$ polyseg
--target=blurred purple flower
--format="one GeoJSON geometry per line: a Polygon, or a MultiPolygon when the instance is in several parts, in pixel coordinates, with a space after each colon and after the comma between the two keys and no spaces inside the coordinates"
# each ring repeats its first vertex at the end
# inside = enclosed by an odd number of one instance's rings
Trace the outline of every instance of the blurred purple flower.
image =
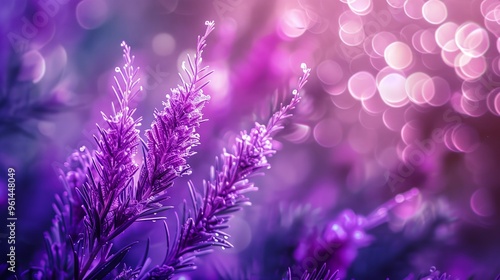
{"type": "Polygon", "coordinates": [[[85,147],[81,147],[79,151],[72,153],[59,171],[60,175],[59,177],[65,188],[65,192],[60,196],[56,194],[56,201],[53,205],[56,214],[52,222],[51,230],[44,235],[45,240],[46,252],[43,257],[40,267],[33,267],[29,270],[25,272],[24,276],[34,279],[74,279],[74,255],[73,240],[78,240],[81,233],[84,230],[82,221],[84,217],[81,200],[77,192],[77,188],[81,188],[87,181],[86,172],[90,169],[92,160],[92,155],[85,147]]]}
{"type": "Polygon", "coordinates": [[[306,271],[302,274],[300,278],[293,278],[291,269],[288,270],[286,279],[284,280],[293,280],[297,279],[304,280],[339,280],[341,279],[337,277],[338,271],[331,272],[331,271],[327,269],[326,264],[323,264],[320,269],[315,269],[311,272],[310,273],[306,271]]]}
{"type": "MultiPolygon", "coordinates": [[[[414,188],[406,192],[397,195],[392,199],[383,204],[366,217],[357,214],[350,209],[345,209],[334,219],[326,224],[322,232],[310,235],[301,240],[294,252],[295,261],[303,266],[312,258],[315,259],[313,263],[317,264],[322,262],[326,263],[328,267],[338,269],[343,272],[347,270],[358,255],[359,249],[370,245],[374,239],[367,231],[381,224],[387,220],[388,213],[397,206],[414,198],[419,195],[419,191],[414,188]]],[[[297,266],[294,266],[294,273],[297,266]]]]}
{"type": "Polygon", "coordinates": [[[417,276],[416,276],[412,274],[404,278],[404,280],[457,280],[460,278],[453,277],[450,275],[446,273],[442,273],[433,266],[429,269],[429,272],[425,274],[421,274],[417,276]]]}

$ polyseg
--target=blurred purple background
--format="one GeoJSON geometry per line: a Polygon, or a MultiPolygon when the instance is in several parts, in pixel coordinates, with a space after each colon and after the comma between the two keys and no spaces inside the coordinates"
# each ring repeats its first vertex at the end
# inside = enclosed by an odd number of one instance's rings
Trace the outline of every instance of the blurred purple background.
{"type": "MultiPolygon", "coordinates": [[[[124,39],[132,48],[144,88],[137,115],[143,115],[143,129],[149,128],[154,108],[159,108],[170,88],[177,84],[179,64],[193,49],[206,20],[216,20],[216,29],[204,54],[205,62],[215,72],[207,89],[212,98],[204,114],[209,120],[200,130],[202,144],[190,162],[194,175],[177,182],[171,191],[170,205],[178,206],[188,197],[187,178],[200,187],[214,159],[241,129],[249,129],[254,121],[265,121],[276,104],[290,98],[290,87],[295,85],[304,61],[313,73],[291,124],[277,137],[279,149],[266,176],[255,179],[260,192],[250,194],[254,205],[235,215],[229,230],[235,248],[228,250],[215,249],[214,254],[199,260],[199,272],[184,275],[185,279],[209,277],[279,279],[289,266],[300,271],[317,267],[326,260],[329,269],[340,269],[340,275],[358,279],[403,279],[410,274],[427,273],[432,266],[459,278],[493,279],[500,271],[500,177],[496,173],[500,165],[500,6],[499,0],[469,1],[435,0],[282,0],[272,1],[214,0],[206,1],[184,0],[117,1],[99,0],[2,0],[0,12],[1,113],[0,156],[1,161],[0,204],[6,209],[6,169],[13,166],[17,172],[18,253],[21,267],[36,263],[43,250],[43,232],[51,227],[53,195],[64,191],[55,171],[72,151],[83,145],[94,147],[95,122],[101,124],[100,111],[109,113],[114,96],[110,88],[115,67],[122,64],[120,44],[124,39]],[[321,261],[313,255],[321,240],[337,246],[321,261]]],[[[161,260],[165,244],[161,225],[137,224],[123,241],[152,239],[152,256],[161,260]]],[[[143,251],[143,243],[128,255],[131,262],[143,251]]]]}

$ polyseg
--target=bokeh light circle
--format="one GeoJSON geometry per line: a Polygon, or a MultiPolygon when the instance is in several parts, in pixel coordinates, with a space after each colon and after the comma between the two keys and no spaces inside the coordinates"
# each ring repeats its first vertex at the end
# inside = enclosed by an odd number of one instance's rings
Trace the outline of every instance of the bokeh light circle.
{"type": "Polygon", "coordinates": [[[34,83],[38,83],[44,76],[46,72],[46,63],[45,59],[38,50],[32,50],[22,55],[22,67],[18,78],[22,81],[30,81],[34,83]]]}
{"type": "Polygon", "coordinates": [[[391,68],[399,70],[404,69],[411,65],[413,61],[413,55],[410,47],[406,44],[402,42],[396,41],[398,42],[394,42],[387,46],[384,52],[384,57],[387,63],[391,68]]]}
{"type": "Polygon", "coordinates": [[[459,26],[455,34],[455,41],[458,47],[462,52],[468,56],[475,58],[482,56],[488,50],[489,46],[489,37],[487,31],[476,23],[472,22],[467,22],[459,26]]]}
{"type": "Polygon", "coordinates": [[[350,93],[355,99],[359,100],[368,99],[372,97],[375,93],[377,89],[375,79],[371,73],[364,71],[353,74],[350,78],[348,82],[348,89],[350,93]]]}
{"type": "Polygon", "coordinates": [[[318,144],[324,147],[333,147],[337,145],[341,142],[343,136],[343,132],[341,124],[335,119],[324,119],[319,122],[314,128],[313,132],[314,138],[318,144]]]}
{"type": "Polygon", "coordinates": [[[378,86],[378,90],[383,101],[388,105],[392,107],[401,107],[405,105],[408,101],[407,95],[405,89],[405,85],[406,81],[405,77],[399,74],[395,73],[391,73],[384,77],[380,82],[378,86]]]}
{"type": "Polygon", "coordinates": [[[430,1],[425,2],[422,8],[422,13],[425,20],[430,23],[438,25],[445,21],[448,15],[448,11],[446,5],[442,1],[438,0],[428,0],[430,1]]]}
{"type": "Polygon", "coordinates": [[[421,72],[417,72],[412,74],[406,79],[405,86],[405,90],[411,102],[420,105],[427,103],[424,97],[424,86],[427,81],[431,79],[426,73],[421,72]]]}
{"type": "Polygon", "coordinates": [[[303,10],[297,9],[291,9],[286,11],[282,17],[280,27],[281,32],[287,37],[291,38],[295,38],[299,37],[307,30],[309,23],[309,18],[303,10]]]}
{"type": "Polygon", "coordinates": [[[101,26],[107,19],[109,15],[109,10],[108,5],[105,1],[99,0],[83,0],[77,4],[76,9],[76,18],[80,26],[84,28],[89,30],[97,28],[101,26]]]}
{"type": "Polygon", "coordinates": [[[494,214],[495,208],[491,200],[491,196],[487,190],[483,188],[480,188],[473,193],[470,199],[470,206],[474,213],[478,215],[479,216],[486,217],[490,216],[494,214]]]}
{"type": "Polygon", "coordinates": [[[385,49],[392,43],[396,41],[397,41],[397,37],[393,34],[389,32],[383,31],[374,35],[372,41],[372,47],[375,53],[379,55],[380,56],[384,56],[385,49]]]}
{"type": "Polygon", "coordinates": [[[437,107],[445,105],[450,100],[451,94],[451,89],[449,84],[447,80],[438,76],[434,76],[436,77],[432,77],[431,81],[427,81],[426,84],[432,82],[432,87],[434,90],[434,94],[431,95],[430,92],[424,91],[423,96],[426,102],[432,106],[437,107]]]}
{"type": "Polygon", "coordinates": [[[404,11],[405,13],[409,18],[417,20],[422,18],[423,17],[422,12],[423,7],[425,2],[422,0],[406,0],[404,4],[404,11]]]}
{"type": "Polygon", "coordinates": [[[452,140],[455,146],[459,151],[467,153],[472,151],[478,147],[479,141],[479,136],[476,130],[470,126],[463,124],[459,124],[453,129],[452,136],[452,140]]]}
{"type": "MultiPolygon", "coordinates": [[[[444,49],[447,43],[451,41],[454,41],[455,37],[456,30],[458,29],[458,25],[456,23],[452,22],[446,22],[438,27],[435,32],[435,38],[436,42],[440,47],[444,49]]],[[[445,49],[448,51],[455,51],[457,47],[456,47],[452,49],[445,49]]]]}
{"type": "Polygon", "coordinates": [[[347,0],[348,7],[350,8],[352,12],[358,15],[362,15],[363,16],[368,14],[372,11],[373,7],[373,5],[372,0],[347,0]]]}
{"type": "Polygon", "coordinates": [[[175,49],[176,45],[176,43],[175,38],[171,35],[167,33],[159,33],[153,38],[152,43],[152,47],[154,52],[158,55],[163,56],[167,56],[173,53],[175,49]]]}
{"type": "Polygon", "coordinates": [[[336,61],[332,60],[323,60],[317,67],[317,75],[320,81],[327,85],[335,85],[339,83],[342,79],[343,77],[343,72],[342,68],[336,61]]]}

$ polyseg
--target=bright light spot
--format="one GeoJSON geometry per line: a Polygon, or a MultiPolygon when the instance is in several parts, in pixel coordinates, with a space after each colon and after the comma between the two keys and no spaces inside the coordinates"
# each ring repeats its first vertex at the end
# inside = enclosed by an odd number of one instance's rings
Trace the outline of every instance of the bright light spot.
{"type": "Polygon", "coordinates": [[[441,53],[441,57],[444,63],[449,66],[451,67],[455,67],[455,61],[458,55],[462,54],[458,49],[458,48],[453,51],[449,51],[446,49],[451,49],[456,46],[454,41],[450,41],[446,44],[445,48],[442,49],[441,53]],[[449,45],[453,45],[454,46],[449,46],[449,45]]]}
{"type": "Polygon", "coordinates": [[[405,105],[408,101],[408,99],[405,90],[405,85],[406,79],[401,75],[396,73],[392,73],[384,77],[379,83],[378,88],[380,95],[383,101],[388,105],[392,107],[401,107],[405,105]]]}
{"type": "Polygon", "coordinates": [[[354,74],[348,81],[348,89],[350,93],[355,99],[360,100],[371,98],[375,93],[377,88],[376,87],[375,79],[372,74],[367,72],[363,71],[354,74]]]}
{"type": "Polygon", "coordinates": [[[481,189],[476,190],[471,197],[470,202],[470,206],[474,213],[480,216],[486,217],[494,214],[495,208],[493,204],[491,199],[492,197],[490,193],[484,188],[479,188],[481,189]]]}
{"type": "Polygon", "coordinates": [[[359,15],[365,15],[369,14],[372,10],[373,9],[372,0],[348,0],[347,3],[352,12],[353,12],[359,15]]]}
{"type": "Polygon", "coordinates": [[[391,68],[399,70],[404,69],[411,65],[413,61],[413,55],[411,50],[409,46],[402,42],[398,41],[390,44],[384,51],[384,57],[387,63],[391,68]]]}
{"type": "Polygon", "coordinates": [[[417,19],[421,19],[423,17],[422,13],[422,9],[424,4],[424,0],[406,0],[404,4],[404,10],[406,15],[410,18],[417,20],[417,19]]]}
{"type": "Polygon", "coordinates": [[[440,77],[436,76],[437,77],[433,77],[431,81],[426,82],[426,84],[432,82],[433,86],[434,92],[431,96],[431,94],[424,91],[423,98],[424,96],[425,101],[431,105],[432,106],[438,107],[446,104],[450,99],[451,95],[451,91],[448,81],[440,77]]]}
{"type": "Polygon", "coordinates": [[[498,98],[500,92],[500,88],[496,88],[489,92],[486,99],[486,102],[488,109],[493,115],[498,116],[500,115],[500,111],[497,111],[497,108],[500,108],[500,98],[498,98]],[[497,105],[496,103],[497,101],[497,105]]]}
{"type": "Polygon", "coordinates": [[[486,17],[489,12],[493,10],[499,4],[498,1],[499,0],[483,0],[480,6],[481,14],[484,16],[482,17],[486,17]]]}
{"type": "Polygon", "coordinates": [[[167,56],[173,53],[174,49],[175,51],[176,43],[175,38],[171,35],[167,33],[159,33],[153,38],[152,43],[152,47],[154,52],[158,55],[163,56],[167,56]]]}
{"type": "Polygon", "coordinates": [[[313,133],[315,139],[318,144],[324,147],[333,147],[337,145],[341,142],[343,134],[342,126],[337,120],[333,119],[324,119],[317,124],[314,128],[313,133]]]}
{"type": "Polygon", "coordinates": [[[346,33],[351,34],[356,34],[363,30],[363,21],[361,17],[348,10],[344,12],[340,15],[338,20],[339,24],[339,28],[346,33]]]}
{"type": "Polygon", "coordinates": [[[412,74],[406,79],[405,87],[406,93],[407,93],[409,98],[413,103],[421,105],[426,103],[426,101],[424,97],[424,85],[427,81],[431,79],[426,73],[421,72],[417,72],[412,74]]]}
{"type": "Polygon", "coordinates": [[[358,15],[354,14],[352,11],[348,10],[341,14],[338,20],[339,22],[339,37],[346,45],[351,46],[356,46],[361,44],[365,38],[365,34],[363,28],[363,22],[362,18],[358,15]]]}
{"type": "Polygon", "coordinates": [[[487,111],[488,109],[485,102],[481,101],[473,101],[468,99],[464,96],[461,96],[459,106],[461,107],[457,108],[457,111],[463,111],[461,112],[470,116],[477,117],[484,115],[487,111]]]}
{"type": "Polygon", "coordinates": [[[422,10],[423,16],[426,21],[432,24],[440,24],[446,20],[448,13],[446,5],[443,2],[439,0],[430,0],[423,5],[422,10]]]}
{"type": "Polygon", "coordinates": [[[403,194],[399,194],[394,197],[396,198],[394,198],[396,203],[401,203],[405,201],[404,195],[403,194]]]}
{"type": "Polygon", "coordinates": [[[397,41],[397,37],[393,34],[385,31],[375,34],[372,40],[372,47],[375,53],[376,53],[380,56],[384,56],[385,49],[392,43],[397,41]]]}
{"type": "Polygon", "coordinates": [[[374,94],[371,98],[367,99],[362,99],[361,101],[363,109],[372,114],[378,114],[383,112],[387,107],[386,105],[378,94],[374,94]]]}
{"type": "MultiPolygon", "coordinates": [[[[440,47],[444,49],[446,44],[451,41],[454,41],[455,37],[455,33],[458,28],[457,24],[453,22],[447,22],[438,27],[436,31],[435,32],[435,38],[436,42],[440,47]]],[[[447,49],[447,51],[455,51],[455,49],[447,49]]]]}
{"type": "Polygon", "coordinates": [[[309,18],[307,16],[304,11],[297,9],[292,9],[287,11],[286,11],[281,20],[280,28],[284,35],[290,38],[296,38],[300,36],[305,32],[308,27],[309,22],[309,18]]]}
{"type": "Polygon", "coordinates": [[[421,133],[422,129],[418,122],[419,121],[413,120],[412,121],[406,122],[402,128],[401,131],[401,138],[406,145],[409,145],[415,142],[415,140],[419,138],[421,133]]]}
{"type": "Polygon", "coordinates": [[[483,28],[477,24],[472,22],[468,22],[461,25],[457,30],[455,34],[455,41],[459,49],[465,54],[471,57],[477,58],[483,55],[488,50],[489,46],[489,39],[487,31],[483,28]]]}
{"type": "Polygon", "coordinates": [[[387,0],[387,2],[391,7],[396,8],[403,8],[404,4],[405,4],[405,0],[387,0]]]}
{"type": "Polygon", "coordinates": [[[455,65],[457,74],[464,80],[474,80],[482,76],[486,71],[487,67],[487,63],[484,57],[480,57],[474,58],[463,54],[459,54],[455,60],[455,65]]]}
{"type": "Polygon", "coordinates": [[[108,6],[106,2],[101,0],[83,0],[77,4],[76,11],[76,18],[80,26],[85,29],[93,29],[97,28],[103,24],[107,19],[109,15],[109,11],[108,6]]]}
{"type": "Polygon", "coordinates": [[[364,42],[365,36],[365,34],[362,29],[360,32],[352,34],[350,33],[345,32],[343,29],[340,29],[339,32],[339,36],[343,43],[347,45],[348,46],[357,46],[364,42]]]}
{"type": "Polygon", "coordinates": [[[340,82],[343,77],[343,71],[340,65],[336,62],[332,60],[325,60],[320,63],[317,67],[317,75],[320,81],[327,85],[335,85],[340,82]]]}
{"type": "Polygon", "coordinates": [[[497,114],[499,114],[500,116],[500,94],[497,94],[494,99],[494,107],[496,110],[497,114]]]}
{"type": "Polygon", "coordinates": [[[434,31],[431,29],[427,29],[420,33],[420,44],[423,50],[427,53],[438,53],[439,49],[434,37],[434,31]]]}
{"type": "Polygon", "coordinates": [[[36,50],[32,50],[22,55],[22,67],[18,78],[22,81],[32,81],[33,83],[37,83],[44,77],[46,70],[46,63],[44,57],[40,53],[40,52],[36,50]]]}
{"type": "Polygon", "coordinates": [[[452,140],[456,148],[461,151],[467,153],[472,151],[478,147],[479,141],[479,136],[475,129],[469,126],[463,124],[459,124],[461,125],[456,126],[452,133],[452,140]]]}

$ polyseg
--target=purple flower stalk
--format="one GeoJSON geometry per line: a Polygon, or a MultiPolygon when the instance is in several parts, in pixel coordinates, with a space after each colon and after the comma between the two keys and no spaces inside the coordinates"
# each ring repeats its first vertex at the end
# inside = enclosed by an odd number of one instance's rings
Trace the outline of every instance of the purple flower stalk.
{"type": "Polygon", "coordinates": [[[60,173],[59,177],[65,188],[65,192],[60,196],[56,194],[56,201],[53,205],[56,214],[53,220],[51,230],[45,234],[45,238],[46,254],[44,255],[41,267],[33,267],[23,275],[27,276],[31,279],[74,279],[74,259],[68,256],[73,256],[73,244],[72,240],[78,239],[78,234],[83,231],[83,222],[84,213],[81,205],[81,201],[76,189],[81,187],[87,182],[86,175],[87,170],[91,167],[92,155],[85,147],[81,147],[79,151],[75,151],[67,160],[62,168],[58,170],[60,173]]]}
{"type": "Polygon", "coordinates": [[[202,92],[207,83],[206,79],[212,72],[202,65],[202,54],[206,44],[206,38],[214,29],[214,22],[206,22],[207,28],[204,36],[199,36],[195,55],[183,64],[184,76],[180,75],[181,83],[167,95],[163,110],[156,110],[151,128],[146,131],[146,139],[143,143],[144,160],[141,168],[134,162],[141,140],[139,132],[141,117],[134,118],[135,109],[130,105],[140,90],[136,76],[138,69],[133,66],[134,58],[130,52],[130,47],[122,43],[125,63],[122,68],[116,68],[115,85],[113,89],[118,101],[118,106],[112,105],[112,115],[102,114],[106,127],[98,126],[99,134],[95,136],[97,147],[93,154],[84,148],[70,157],[61,175],[66,191],[62,197],[57,196],[54,206],[56,214],[51,232],[46,234],[47,254],[42,266],[28,271],[33,279],[101,279],[111,274],[120,279],[168,279],[178,272],[195,269],[194,260],[197,256],[210,252],[210,247],[217,246],[224,248],[232,247],[224,230],[233,212],[251,203],[244,193],[258,189],[248,179],[269,166],[268,159],[276,152],[272,145],[273,135],[282,128],[284,122],[301,99],[299,92],[307,82],[311,70],[302,64],[303,74],[289,104],[273,114],[266,126],[258,123],[248,132],[242,131],[231,151],[224,150],[212,168],[210,180],[204,182],[204,196],[199,195],[190,181],[189,185],[194,211],[187,211],[186,203],[180,229],[172,243],[167,229],[167,252],[164,262],[148,271],[148,242],[144,256],[135,269],[121,262],[135,243],[124,247],[111,254],[114,239],[136,221],[165,219],[155,214],[173,208],[162,205],[167,193],[176,178],[191,173],[187,159],[194,154],[193,148],[201,143],[196,130],[204,120],[202,110],[210,98],[202,92]],[[133,176],[140,170],[139,178],[136,183],[133,176]],[[121,263],[123,268],[117,268],[121,263]]]}
{"type": "Polygon", "coordinates": [[[206,21],[207,28],[203,36],[199,36],[195,55],[193,61],[188,54],[188,66],[183,62],[182,67],[187,79],[186,81],[179,73],[182,84],[171,90],[171,94],[167,95],[167,99],[163,104],[165,108],[161,111],[155,111],[155,117],[150,130],[146,131],[147,145],[147,153],[138,184],[137,197],[138,201],[146,200],[160,194],[173,185],[174,179],[190,172],[190,167],[185,160],[196,153],[191,149],[200,144],[199,137],[195,130],[204,120],[201,112],[210,97],[203,93],[203,88],[209,83],[205,79],[214,71],[208,71],[208,66],[202,67],[202,54],[206,44],[206,39],[214,28],[214,22],[206,21]]]}
{"type": "MultiPolygon", "coordinates": [[[[205,44],[206,38],[214,28],[214,22],[207,22],[207,29],[204,36],[198,37],[197,51],[194,57],[194,62],[188,57],[189,68],[183,65],[187,80],[181,76],[182,83],[167,96],[163,111],[156,111],[154,122],[146,133],[147,142],[144,148],[144,159],[139,181],[136,185],[133,176],[140,169],[133,159],[141,142],[138,129],[141,118],[134,119],[135,109],[131,107],[131,102],[140,90],[138,87],[139,79],[135,79],[138,69],[133,66],[134,57],[130,54],[130,47],[123,43],[125,65],[114,70],[119,74],[113,87],[119,106],[108,116],[102,113],[107,128],[98,127],[99,135],[93,136],[98,144],[94,156],[84,149],[79,153],[75,153],[66,165],[72,167],[62,177],[67,190],[62,198],[56,197],[56,215],[51,233],[46,235],[47,257],[42,268],[34,267],[27,272],[34,277],[45,279],[101,279],[113,271],[122,260],[133,244],[125,247],[110,255],[114,239],[136,221],[145,220],[159,220],[163,217],[147,217],[171,208],[160,204],[165,198],[165,190],[171,186],[175,178],[189,173],[189,166],[185,160],[194,153],[191,149],[200,143],[196,129],[203,120],[201,111],[209,98],[203,94],[203,89],[208,82],[204,82],[209,74],[206,67],[201,67],[201,57],[205,44]],[[73,168],[74,162],[80,163],[77,167],[73,168]]],[[[131,276],[137,276],[137,271],[131,270],[131,276]]]]}
{"type": "MultiPolygon", "coordinates": [[[[397,195],[380,206],[366,217],[357,214],[350,209],[346,209],[340,213],[337,217],[328,223],[321,234],[314,234],[301,241],[295,250],[294,255],[296,263],[303,263],[309,258],[319,255],[326,256],[324,260],[328,267],[338,269],[342,272],[346,271],[358,255],[358,250],[371,244],[374,238],[366,232],[387,221],[388,215],[395,207],[414,198],[420,194],[417,188],[413,188],[408,191],[397,195]]],[[[301,267],[296,265],[292,271],[297,274],[296,268],[301,267]]]]}
{"type": "Polygon", "coordinates": [[[132,179],[138,168],[133,158],[137,152],[137,147],[140,141],[138,126],[140,126],[141,117],[136,120],[133,116],[135,109],[129,107],[130,103],[141,89],[137,88],[139,80],[135,78],[138,69],[133,66],[134,57],[130,53],[130,47],[123,43],[125,65],[121,68],[116,67],[115,71],[119,73],[119,77],[115,77],[115,85],[113,89],[119,104],[118,110],[113,104],[113,114],[109,117],[102,113],[103,118],[109,126],[105,129],[98,126],[99,136],[94,136],[97,143],[97,148],[93,165],[98,176],[89,173],[90,182],[78,190],[81,194],[85,216],[84,220],[85,228],[83,239],[77,242],[75,254],[75,278],[92,278],[107,274],[109,269],[115,262],[119,262],[131,247],[126,247],[114,255],[108,256],[112,246],[111,241],[128,226],[128,219],[131,213],[127,213],[129,201],[126,197],[126,190],[133,184],[132,179]]]}
{"type": "Polygon", "coordinates": [[[308,78],[310,71],[303,63],[303,75],[299,81],[298,90],[294,90],[294,95],[290,103],[274,113],[266,125],[257,123],[249,132],[243,131],[236,141],[231,152],[224,150],[214,167],[212,167],[210,180],[204,182],[204,195],[200,204],[199,196],[191,182],[190,185],[191,197],[195,213],[194,217],[185,205],[182,225],[171,247],[168,228],[166,226],[168,251],[162,264],[151,270],[146,278],[153,279],[169,279],[176,273],[196,269],[194,259],[201,255],[211,252],[210,248],[214,246],[225,248],[233,247],[228,240],[229,236],[224,232],[232,213],[240,210],[243,205],[252,205],[244,193],[258,189],[248,179],[263,169],[269,169],[270,165],[267,159],[275,153],[272,144],[272,136],[282,128],[284,120],[291,116],[290,111],[294,109],[301,99],[298,91],[302,89],[308,78]]]}

